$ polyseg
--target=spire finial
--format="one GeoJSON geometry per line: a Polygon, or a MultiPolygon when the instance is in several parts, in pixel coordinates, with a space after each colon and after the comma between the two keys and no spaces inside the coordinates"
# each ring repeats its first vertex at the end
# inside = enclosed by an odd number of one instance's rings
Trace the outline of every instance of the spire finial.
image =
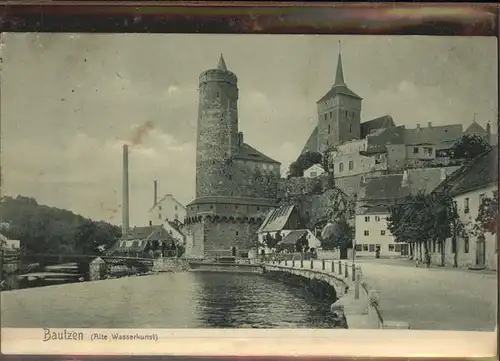
{"type": "Polygon", "coordinates": [[[477,122],[476,121],[476,113],[474,113],[473,116],[473,123],[477,122]]]}
{"type": "Polygon", "coordinates": [[[222,53],[221,53],[217,68],[220,70],[227,71],[227,69],[224,58],[222,53]]]}
{"type": "Polygon", "coordinates": [[[338,48],[338,59],[336,73],[335,81],[334,86],[339,85],[345,85],[345,81],[344,80],[342,63],[341,50],[341,43],[339,39],[338,48]]]}

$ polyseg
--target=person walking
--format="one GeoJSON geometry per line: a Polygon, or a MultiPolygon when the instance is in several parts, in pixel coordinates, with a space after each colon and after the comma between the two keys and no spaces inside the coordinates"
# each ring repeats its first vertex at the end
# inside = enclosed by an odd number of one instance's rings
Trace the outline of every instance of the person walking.
{"type": "Polygon", "coordinates": [[[431,256],[429,252],[426,252],[426,256],[425,254],[426,260],[426,264],[427,268],[430,268],[431,262],[431,256]]]}

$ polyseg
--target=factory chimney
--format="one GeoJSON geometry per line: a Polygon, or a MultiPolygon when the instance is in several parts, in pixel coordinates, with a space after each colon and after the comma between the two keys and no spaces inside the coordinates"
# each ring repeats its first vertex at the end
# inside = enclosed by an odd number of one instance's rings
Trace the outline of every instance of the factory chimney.
{"type": "Polygon", "coordinates": [[[125,234],[129,229],[129,184],[128,153],[128,145],[124,144],[123,147],[123,180],[122,178],[123,183],[122,188],[123,186],[122,205],[122,234],[125,234]]]}
{"type": "Polygon", "coordinates": [[[156,179],[154,182],[154,198],[153,205],[154,207],[157,203],[158,199],[158,183],[156,179]]]}

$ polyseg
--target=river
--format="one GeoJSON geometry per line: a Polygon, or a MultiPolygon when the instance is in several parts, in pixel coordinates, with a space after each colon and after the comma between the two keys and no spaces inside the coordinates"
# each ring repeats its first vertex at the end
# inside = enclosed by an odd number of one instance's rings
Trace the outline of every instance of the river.
{"type": "Polygon", "coordinates": [[[331,328],[333,323],[329,309],[332,301],[316,299],[301,288],[291,286],[253,274],[185,272],[186,273],[164,273],[156,275],[134,277],[7,291],[1,293],[1,327],[108,328],[331,328]]]}

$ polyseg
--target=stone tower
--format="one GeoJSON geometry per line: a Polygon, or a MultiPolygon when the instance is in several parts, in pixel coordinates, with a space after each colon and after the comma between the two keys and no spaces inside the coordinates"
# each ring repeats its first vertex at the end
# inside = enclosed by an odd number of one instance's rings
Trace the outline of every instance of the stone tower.
{"type": "Polygon", "coordinates": [[[330,147],[338,145],[350,140],[360,139],[360,125],[362,98],[357,95],[348,88],[345,82],[343,73],[342,60],[339,42],[339,50],[335,81],[332,87],[321,99],[317,101],[318,121],[318,151],[323,152],[330,147]]]}
{"type": "Polygon", "coordinates": [[[225,170],[228,160],[238,151],[238,116],[237,111],[238,91],[236,75],[227,69],[223,56],[221,55],[217,68],[205,71],[199,76],[199,99],[196,168],[196,197],[213,196],[227,196],[230,188],[229,181],[225,170]]]}
{"type": "Polygon", "coordinates": [[[243,141],[243,134],[238,131],[238,88],[236,75],[227,69],[223,56],[221,55],[217,68],[205,71],[199,76],[199,100],[196,167],[196,198],[187,205],[185,224],[187,257],[210,259],[221,256],[245,256],[257,248],[257,231],[268,211],[275,206],[278,182],[280,178],[280,164],[243,141]]]}

